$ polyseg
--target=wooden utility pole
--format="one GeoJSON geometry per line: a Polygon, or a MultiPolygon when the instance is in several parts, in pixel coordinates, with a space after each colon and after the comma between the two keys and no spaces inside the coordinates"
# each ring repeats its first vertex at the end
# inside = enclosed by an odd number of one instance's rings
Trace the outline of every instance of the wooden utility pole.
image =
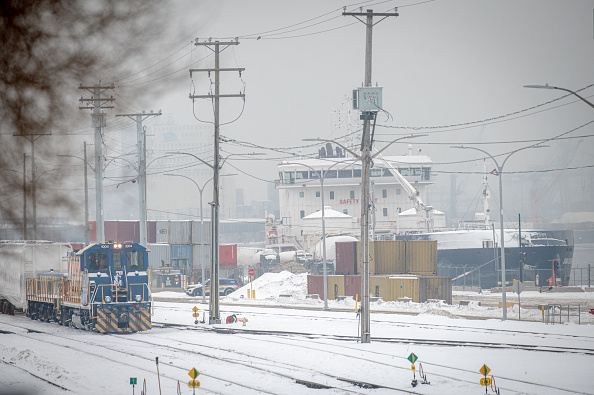
{"type": "Polygon", "coordinates": [[[160,109],[158,113],[153,113],[153,111],[146,113],[145,112],[133,114],[117,114],[116,117],[120,116],[124,116],[129,118],[136,122],[137,128],[137,142],[138,164],[138,176],[139,198],[139,221],[140,227],[139,231],[140,235],[140,244],[145,247],[147,246],[147,214],[146,177],[146,134],[141,123],[150,116],[158,116],[162,115],[160,109]]]}
{"type": "Polygon", "coordinates": [[[195,72],[215,72],[215,93],[206,95],[189,95],[190,99],[203,98],[214,99],[214,138],[213,189],[213,202],[210,202],[212,214],[211,220],[212,224],[212,249],[211,254],[212,258],[210,282],[211,286],[209,308],[209,324],[216,324],[220,323],[219,303],[219,240],[218,236],[219,228],[219,176],[220,166],[219,143],[219,98],[238,97],[245,98],[245,94],[220,94],[220,84],[219,75],[221,71],[237,71],[241,74],[244,68],[220,68],[219,59],[222,45],[225,48],[232,45],[238,45],[239,41],[232,41],[224,42],[214,41],[200,42],[196,38],[195,45],[202,45],[207,47],[214,52],[215,58],[215,67],[203,69],[190,69],[190,77],[195,72]]]}
{"type": "MultiPolygon", "coordinates": [[[[369,308],[370,304],[369,283],[369,257],[370,193],[370,174],[371,158],[370,154],[372,141],[371,140],[371,121],[374,116],[372,112],[363,112],[361,118],[364,122],[361,150],[362,168],[361,231],[361,255],[363,270],[361,282],[361,343],[370,343],[370,313],[369,308]]],[[[365,87],[371,87],[372,63],[372,35],[374,23],[373,16],[384,17],[375,23],[376,24],[391,16],[398,16],[398,12],[388,13],[375,13],[370,8],[364,12],[343,12],[343,15],[349,16],[353,16],[366,25],[365,68],[365,78],[364,83],[365,87]],[[365,16],[365,20],[359,18],[365,16]]]]}
{"type": "Polygon", "coordinates": [[[84,86],[80,84],[79,89],[88,91],[92,94],[92,98],[79,98],[80,103],[86,102],[93,105],[79,106],[79,109],[92,109],[92,125],[95,129],[94,139],[95,147],[95,172],[96,194],[96,243],[105,242],[104,221],[103,177],[103,163],[102,146],[103,142],[102,129],[106,124],[105,117],[106,114],[101,111],[103,109],[112,109],[115,107],[106,105],[116,100],[112,97],[108,98],[101,98],[101,94],[110,89],[115,89],[114,84],[103,86],[99,80],[99,84],[94,86],[84,86]]]}

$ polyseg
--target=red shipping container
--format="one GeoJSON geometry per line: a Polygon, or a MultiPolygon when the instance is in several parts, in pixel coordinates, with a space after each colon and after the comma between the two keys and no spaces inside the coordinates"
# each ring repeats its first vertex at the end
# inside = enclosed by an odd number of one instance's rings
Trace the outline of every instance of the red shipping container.
{"type": "Polygon", "coordinates": [[[219,267],[237,267],[237,244],[231,245],[219,245],[219,267]]]}
{"type": "Polygon", "coordinates": [[[336,248],[336,261],[335,274],[342,275],[352,275],[357,274],[357,242],[338,242],[335,244],[336,248]]]}
{"type": "Polygon", "coordinates": [[[319,295],[320,299],[324,300],[325,297],[324,292],[324,275],[308,275],[307,278],[308,290],[308,294],[315,294],[319,295]]]}
{"type": "Polygon", "coordinates": [[[156,243],[156,221],[147,221],[147,243],[156,243]]]}
{"type": "Polygon", "coordinates": [[[140,226],[139,221],[117,221],[117,242],[121,243],[130,241],[134,243],[140,243],[140,226]]]}
{"type": "Polygon", "coordinates": [[[359,295],[358,300],[361,300],[361,275],[345,275],[344,278],[345,284],[344,288],[345,296],[352,296],[354,299],[356,295],[359,295]]]}

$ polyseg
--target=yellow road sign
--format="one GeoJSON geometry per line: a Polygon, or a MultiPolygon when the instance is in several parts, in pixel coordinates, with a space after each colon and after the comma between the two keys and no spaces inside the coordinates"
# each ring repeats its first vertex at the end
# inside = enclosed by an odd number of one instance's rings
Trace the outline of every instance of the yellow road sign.
{"type": "Polygon", "coordinates": [[[194,367],[192,370],[188,372],[189,376],[193,378],[195,381],[196,377],[201,373],[199,372],[198,372],[194,367]]]}
{"type": "Polygon", "coordinates": [[[198,312],[194,312],[196,313],[193,313],[193,317],[200,317],[200,314],[198,312]]]}
{"type": "Polygon", "coordinates": [[[188,386],[191,388],[199,388],[200,386],[200,382],[196,380],[191,380],[188,382],[188,386]]]}
{"type": "Polygon", "coordinates": [[[199,310],[198,307],[194,306],[192,310],[195,312],[197,312],[199,310]]]}
{"type": "Polygon", "coordinates": [[[480,384],[484,386],[488,386],[491,385],[492,381],[492,379],[490,378],[481,378],[480,383],[480,384]]]}
{"type": "Polygon", "coordinates": [[[411,364],[411,369],[414,373],[416,369],[414,364],[411,364]]]}
{"type": "Polygon", "coordinates": [[[485,376],[485,377],[489,374],[490,370],[491,369],[484,364],[479,370],[479,372],[485,376]]]}

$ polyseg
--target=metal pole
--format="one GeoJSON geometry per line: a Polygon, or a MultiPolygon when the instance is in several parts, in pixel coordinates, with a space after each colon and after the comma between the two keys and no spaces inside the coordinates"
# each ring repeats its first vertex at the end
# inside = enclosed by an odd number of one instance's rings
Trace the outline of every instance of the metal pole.
{"type": "Polygon", "coordinates": [[[522,253],[521,224],[521,216],[522,215],[518,214],[519,234],[518,238],[519,246],[519,281],[522,282],[523,280],[523,266],[524,266],[522,253]]]}
{"type": "Polygon", "coordinates": [[[87,165],[88,167],[87,160],[87,146],[85,140],[84,145],[84,178],[85,194],[84,192],[85,200],[85,245],[90,245],[89,219],[88,193],[88,180],[87,178],[88,174],[87,165]]]}
{"type": "Polygon", "coordinates": [[[200,248],[199,252],[201,263],[201,272],[202,294],[202,303],[205,303],[205,289],[204,285],[205,281],[205,267],[203,253],[204,236],[203,207],[203,189],[199,188],[200,198],[200,219],[201,223],[200,234],[200,248]]]}
{"type": "Polygon", "coordinates": [[[503,178],[502,168],[498,166],[499,178],[500,209],[500,228],[501,236],[500,234],[501,246],[501,259],[502,281],[502,303],[503,315],[502,320],[506,321],[507,317],[506,290],[506,274],[505,257],[504,234],[504,217],[502,185],[502,176],[503,178]]]}
{"type": "Polygon", "coordinates": [[[591,287],[590,276],[591,276],[591,264],[588,264],[588,287],[591,287]]]}
{"type": "Polygon", "coordinates": [[[324,310],[328,310],[328,304],[327,281],[327,271],[326,248],[326,241],[325,218],[325,213],[324,190],[324,181],[325,171],[323,175],[321,171],[317,173],[320,175],[320,179],[322,200],[322,226],[323,248],[323,267],[324,289],[324,310]]]}

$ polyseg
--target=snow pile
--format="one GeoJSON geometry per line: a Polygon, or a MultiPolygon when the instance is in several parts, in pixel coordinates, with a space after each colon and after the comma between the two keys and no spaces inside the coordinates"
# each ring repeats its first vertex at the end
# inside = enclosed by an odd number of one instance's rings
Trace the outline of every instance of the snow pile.
{"type": "Polygon", "coordinates": [[[252,282],[247,284],[226,297],[227,300],[238,300],[247,298],[248,291],[254,290],[257,299],[272,300],[292,298],[302,300],[306,299],[307,289],[307,273],[297,274],[293,274],[287,271],[279,273],[266,273],[252,282]]]}

